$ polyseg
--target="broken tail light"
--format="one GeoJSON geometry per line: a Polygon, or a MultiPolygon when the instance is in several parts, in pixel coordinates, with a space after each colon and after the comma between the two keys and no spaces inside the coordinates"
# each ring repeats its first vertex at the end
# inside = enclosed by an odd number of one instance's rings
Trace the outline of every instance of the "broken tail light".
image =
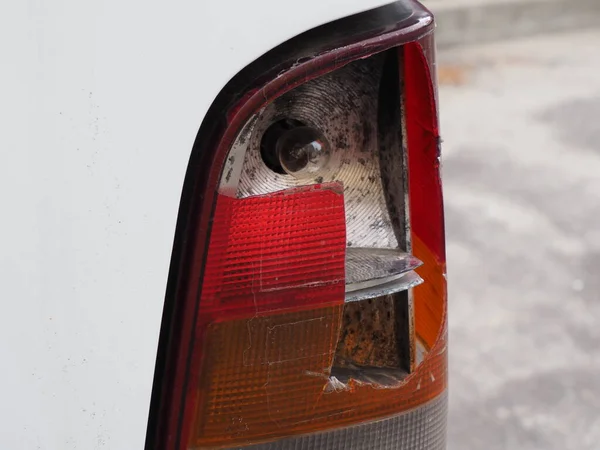
{"type": "Polygon", "coordinates": [[[386,448],[445,449],[447,367],[445,264],[432,18],[416,1],[405,0],[319,27],[285,43],[258,59],[232,79],[215,101],[201,126],[186,176],[163,320],[147,440],[147,449],[203,449],[212,448],[307,449],[386,448]]]}

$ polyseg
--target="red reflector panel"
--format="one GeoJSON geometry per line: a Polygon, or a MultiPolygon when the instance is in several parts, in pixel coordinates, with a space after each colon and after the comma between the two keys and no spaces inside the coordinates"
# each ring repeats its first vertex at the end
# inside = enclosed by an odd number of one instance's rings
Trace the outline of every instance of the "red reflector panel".
{"type": "Polygon", "coordinates": [[[439,130],[437,116],[436,95],[428,62],[421,43],[411,43],[404,46],[405,69],[404,74],[405,86],[406,120],[409,160],[409,166],[411,222],[411,229],[431,250],[441,261],[445,260],[444,224],[440,172],[440,163],[439,130]]]}
{"type": "Polygon", "coordinates": [[[302,309],[311,305],[343,303],[344,296],[345,244],[345,219],[342,186],[335,184],[331,184],[283,191],[271,194],[241,199],[219,196],[214,218],[201,298],[201,317],[213,314],[220,318],[285,309],[302,309]]]}

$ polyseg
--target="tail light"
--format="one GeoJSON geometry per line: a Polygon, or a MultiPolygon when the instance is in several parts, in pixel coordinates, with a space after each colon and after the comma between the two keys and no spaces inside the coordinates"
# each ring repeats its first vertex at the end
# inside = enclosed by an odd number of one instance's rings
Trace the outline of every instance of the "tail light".
{"type": "Polygon", "coordinates": [[[216,100],[200,129],[185,182],[163,322],[146,448],[161,449],[255,448],[274,449],[445,449],[447,367],[445,261],[434,65],[433,22],[429,13],[413,0],[405,0],[335,22],[302,34],[261,57],[233,78],[216,100]]]}

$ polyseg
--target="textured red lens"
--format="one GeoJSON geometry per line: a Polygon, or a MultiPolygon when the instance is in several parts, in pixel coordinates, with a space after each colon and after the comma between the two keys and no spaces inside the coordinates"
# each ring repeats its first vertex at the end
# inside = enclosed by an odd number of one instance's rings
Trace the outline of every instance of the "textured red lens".
{"type": "Polygon", "coordinates": [[[344,282],[346,229],[342,185],[328,184],[284,191],[266,195],[239,199],[223,196],[218,196],[205,272],[201,301],[201,315],[209,320],[245,316],[249,314],[292,309],[303,309],[309,306],[344,303],[344,282]]]}

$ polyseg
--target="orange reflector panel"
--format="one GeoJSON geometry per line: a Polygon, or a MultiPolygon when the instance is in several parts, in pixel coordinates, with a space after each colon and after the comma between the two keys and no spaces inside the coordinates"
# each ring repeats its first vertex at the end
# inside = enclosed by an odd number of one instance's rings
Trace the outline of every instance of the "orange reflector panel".
{"type": "Polygon", "coordinates": [[[203,399],[199,406],[194,445],[202,447],[284,436],[288,434],[284,430],[305,429],[308,421],[326,420],[328,412],[321,409],[319,399],[323,396],[334,355],[339,332],[341,305],[283,314],[263,316],[213,324],[208,328],[206,357],[202,370],[201,390],[203,399]]]}

